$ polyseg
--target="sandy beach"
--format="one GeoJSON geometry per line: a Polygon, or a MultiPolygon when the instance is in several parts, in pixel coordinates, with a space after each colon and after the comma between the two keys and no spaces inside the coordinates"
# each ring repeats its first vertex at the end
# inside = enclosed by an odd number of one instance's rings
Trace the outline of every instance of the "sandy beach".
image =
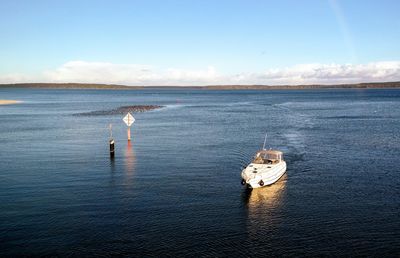
{"type": "Polygon", "coordinates": [[[21,103],[23,101],[13,100],[0,100],[0,105],[4,105],[15,104],[21,103]]]}

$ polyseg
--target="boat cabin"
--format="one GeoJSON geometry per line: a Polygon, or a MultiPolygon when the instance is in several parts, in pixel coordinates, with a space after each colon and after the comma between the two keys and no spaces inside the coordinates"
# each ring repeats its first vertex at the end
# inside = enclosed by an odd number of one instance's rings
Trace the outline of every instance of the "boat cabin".
{"type": "Polygon", "coordinates": [[[283,160],[283,154],[281,151],[273,150],[261,150],[257,152],[255,157],[252,163],[259,164],[276,164],[283,160]]]}

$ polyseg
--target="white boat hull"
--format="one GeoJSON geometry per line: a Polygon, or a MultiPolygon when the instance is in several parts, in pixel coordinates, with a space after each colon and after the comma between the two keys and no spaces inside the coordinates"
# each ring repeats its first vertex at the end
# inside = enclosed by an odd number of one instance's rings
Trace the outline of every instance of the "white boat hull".
{"type": "Polygon", "coordinates": [[[252,188],[257,188],[273,184],[281,178],[285,174],[286,170],[286,161],[281,161],[277,164],[272,165],[270,164],[259,164],[251,163],[243,170],[241,174],[243,181],[247,185],[252,188]]]}

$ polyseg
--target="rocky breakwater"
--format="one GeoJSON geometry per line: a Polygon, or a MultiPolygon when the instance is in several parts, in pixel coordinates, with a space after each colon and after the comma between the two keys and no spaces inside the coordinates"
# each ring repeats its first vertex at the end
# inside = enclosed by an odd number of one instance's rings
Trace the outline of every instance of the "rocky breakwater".
{"type": "Polygon", "coordinates": [[[155,105],[133,105],[131,106],[122,106],[114,109],[93,111],[81,113],[76,114],[76,115],[85,116],[92,116],[111,115],[120,115],[128,113],[128,112],[133,113],[138,113],[150,111],[162,108],[165,106],[155,105]]]}

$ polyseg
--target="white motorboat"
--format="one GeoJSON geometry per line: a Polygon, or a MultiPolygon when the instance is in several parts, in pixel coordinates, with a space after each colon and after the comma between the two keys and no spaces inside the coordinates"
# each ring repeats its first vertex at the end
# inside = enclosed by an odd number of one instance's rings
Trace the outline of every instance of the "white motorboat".
{"type": "Polygon", "coordinates": [[[286,171],[286,163],[283,158],[283,152],[276,150],[265,150],[265,140],[263,149],[257,152],[252,162],[243,170],[241,174],[242,180],[242,184],[247,185],[252,188],[257,188],[273,184],[283,176],[286,171]]]}

